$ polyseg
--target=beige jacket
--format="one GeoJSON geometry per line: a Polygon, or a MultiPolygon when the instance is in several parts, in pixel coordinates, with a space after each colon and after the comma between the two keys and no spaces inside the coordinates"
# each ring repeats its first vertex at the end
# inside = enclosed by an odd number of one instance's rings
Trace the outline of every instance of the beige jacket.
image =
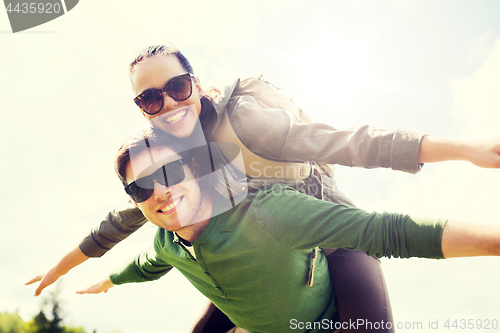
{"type": "MultiPolygon", "coordinates": [[[[208,127],[210,132],[208,137],[212,137],[217,129],[226,108],[235,132],[241,140],[250,150],[259,155],[273,160],[320,162],[327,164],[336,164],[367,168],[384,167],[416,174],[422,167],[418,162],[418,154],[423,133],[405,129],[389,130],[376,129],[369,126],[364,126],[357,128],[341,130],[329,125],[317,122],[305,122],[306,115],[293,103],[277,92],[273,86],[262,80],[251,79],[241,81],[237,80],[221,89],[222,94],[220,100],[214,104],[217,116],[212,119],[208,127]]],[[[147,221],[137,207],[132,202],[114,210],[80,243],[80,248],[84,254],[90,257],[100,257],[119,242],[135,231],[147,221]]],[[[329,174],[323,177],[325,199],[350,206],[355,205],[336,188],[331,170],[327,170],[329,174]]],[[[254,188],[274,182],[265,176],[265,180],[249,180],[249,186],[254,188]]],[[[296,188],[301,182],[276,181],[282,183],[288,183],[296,188]]]]}

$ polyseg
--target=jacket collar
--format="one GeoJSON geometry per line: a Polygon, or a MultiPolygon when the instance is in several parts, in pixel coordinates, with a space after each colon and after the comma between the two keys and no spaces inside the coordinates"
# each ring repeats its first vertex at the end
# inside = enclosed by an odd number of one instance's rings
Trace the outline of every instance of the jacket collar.
{"type": "Polygon", "coordinates": [[[220,86],[221,94],[219,100],[215,103],[213,105],[216,111],[217,117],[214,123],[210,125],[211,130],[210,137],[212,136],[215,130],[219,125],[224,111],[229,100],[234,92],[240,84],[240,80],[239,78],[228,84],[224,84],[220,86]]]}

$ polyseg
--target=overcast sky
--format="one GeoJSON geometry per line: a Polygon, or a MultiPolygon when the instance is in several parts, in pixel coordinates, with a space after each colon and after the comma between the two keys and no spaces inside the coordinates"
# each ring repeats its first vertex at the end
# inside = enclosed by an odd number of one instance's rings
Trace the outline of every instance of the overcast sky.
{"type": "MultiPolygon", "coordinates": [[[[474,139],[499,137],[500,111],[500,2],[495,0],[471,1],[454,0],[424,1],[401,0],[345,1],[233,1],[229,0],[114,2],[86,0],[62,17],[25,32],[12,34],[6,13],[0,11],[0,108],[2,122],[0,206],[3,230],[0,234],[0,311],[17,311],[27,321],[38,312],[43,298],[33,298],[35,287],[22,284],[56,263],[63,254],[77,246],[82,238],[112,209],[127,199],[113,170],[113,156],[121,140],[143,119],[135,106],[126,68],[137,51],[151,43],[173,43],[186,54],[204,85],[262,74],[293,98],[314,119],[340,128],[368,124],[383,128],[407,127],[440,137],[474,139]]],[[[66,323],[102,333],[138,333],[187,332],[207,302],[179,273],[172,273],[156,282],[115,287],[104,295],[77,295],[73,292],[87,287],[130,260],[138,252],[149,247],[156,228],[151,223],[102,258],[90,260],[64,277],[60,286],[66,323]]],[[[361,207],[369,211],[392,211],[500,225],[498,209],[500,198],[500,171],[480,169],[462,161],[425,166],[417,176],[389,170],[337,169],[339,187],[361,207]]],[[[439,322],[438,332],[463,332],[443,327],[447,319],[500,319],[500,258],[471,258],[435,261],[422,259],[382,259],[396,323],[439,322]]]]}

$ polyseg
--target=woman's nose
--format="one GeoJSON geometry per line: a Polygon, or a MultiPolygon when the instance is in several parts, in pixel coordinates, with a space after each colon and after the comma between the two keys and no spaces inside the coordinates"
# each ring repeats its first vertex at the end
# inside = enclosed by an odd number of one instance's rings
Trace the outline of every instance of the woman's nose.
{"type": "Polygon", "coordinates": [[[177,108],[177,101],[173,99],[170,95],[163,91],[164,105],[164,109],[168,111],[169,111],[173,110],[177,108]]]}

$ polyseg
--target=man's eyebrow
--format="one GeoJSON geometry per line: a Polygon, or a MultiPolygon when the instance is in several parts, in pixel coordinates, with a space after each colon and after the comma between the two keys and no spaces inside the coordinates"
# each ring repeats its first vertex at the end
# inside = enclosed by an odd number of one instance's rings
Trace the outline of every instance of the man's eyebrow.
{"type": "Polygon", "coordinates": [[[137,176],[136,180],[142,178],[147,177],[152,174],[159,169],[164,166],[171,163],[176,162],[183,159],[182,157],[177,158],[172,160],[170,156],[166,158],[162,159],[154,162],[147,167],[142,170],[137,176]],[[146,173],[148,174],[144,176],[145,172],[146,173]]]}

